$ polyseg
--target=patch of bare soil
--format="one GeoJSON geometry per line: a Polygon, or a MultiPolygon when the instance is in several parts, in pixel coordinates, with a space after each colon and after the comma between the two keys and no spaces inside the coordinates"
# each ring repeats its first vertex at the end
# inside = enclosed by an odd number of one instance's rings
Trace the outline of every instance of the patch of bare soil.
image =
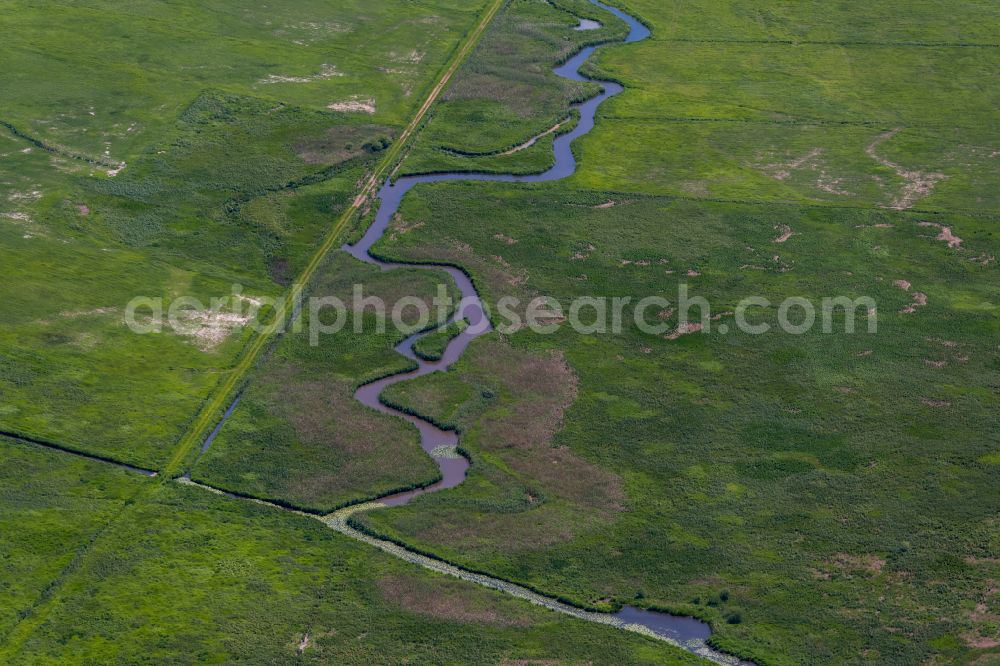
{"type": "MultiPolygon", "coordinates": [[[[927,295],[921,292],[912,292],[913,301],[898,312],[901,314],[913,314],[917,308],[922,307],[927,305],[928,301],[927,295]]],[[[900,279],[893,282],[894,286],[902,290],[907,292],[911,289],[912,285],[909,281],[900,279]]]]}
{"type": "Polygon", "coordinates": [[[377,585],[384,599],[408,611],[433,618],[462,623],[478,623],[506,627],[527,627],[534,624],[529,618],[512,614],[498,608],[494,599],[486,592],[463,583],[447,580],[430,580],[400,575],[379,578],[377,585]]]}
{"type": "Polygon", "coordinates": [[[928,302],[928,298],[927,295],[921,292],[913,292],[913,302],[900,310],[900,314],[913,314],[917,308],[926,306],[928,302]]]}
{"type": "Polygon", "coordinates": [[[112,314],[118,311],[116,307],[100,307],[84,311],[63,311],[59,313],[59,316],[65,318],[77,318],[89,316],[96,316],[112,314]]]}
{"type": "Polygon", "coordinates": [[[255,315],[250,312],[225,312],[213,309],[204,310],[185,310],[179,313],[174,332],[184,337],[192,338],[197,346],[204,352],[213,352],[237,330],[244,327],[254,319],[255,315]]]}
{"type": "Polygon", "coordinates": [[[598,209],[607,209],[615,206],[617,202],[609,200],[609,201],[604,203],[593,206],[593,208],[598,209]]]}
{"type": "Polygon", "coordinates": [[[935,240],[946,242],[949,248],[953,248],[953,249],[961,247],[962,239],[954,235],[951,228],[934,222],[923,221],[918,223],[919,226],[924,227],[931,227],[939,229],[940,233],[935,238],[935,240]]]}
{"type": "Polygon", "coordinates": [[[684,323],[679,325],[674,331],[664,336],[666,340],[672,341],[678,339],[683,336],[701,331],[703,328],[702,324],[698,323],[684,323]]]}
{"type": "Polygon", "coordinates": [[[328,104],[327,109],[340,112],[357,112],[369,114],[375,114],[377,110],[376,104],[374,98],[357,95],[353,95],[349,99],[328,104]]]}
{"type": "Polygon", "coordinates": [[[338,71],[335,65],[324,63],[318,73],[304,77],[296,76],[279,75],[271,74],[261,79],[256,83],[264,85],[286,83],[306,83],[344,76],[344,73],[338,71]]]}
{"type": "Polygon", "coordinates": [[[937,184],[948,177],[944,173],[924,172],[916,170],[908,170],[897,164],[879,155],[877,149],[880,145],[897,135],[904,128],[896,128],[878,136],[873,142],[866,147],[866,153],[879,164],[895,171],[897,176],[906,181],[901,191],[891,204],[890,208],[901,210],[910,208],[919,200],[929,195],[937,184]]]}
{"type": "Polygon", "coordinates": [[[946,408],[951,406],[951,402],[942,400],[934,400],[926,398],[921,398],[921,403],[927,407],[936,408],[946,408]]]}
{"type": "Polygon", "coordinates": [[[771,242],[779,244],[784,243],[792,237],[795,233],[790,226],[786,225],[775,226],[775,229],[780,231],[780,235],[771,242]]]}
{"type": "Polygon", "coordinates": [[[817,147],[809,151],[806,155],[783,162],[779,162],[767,164],[759,164],[758,168],[771,177],[777,180],[782,181],[791,176],[793,171],[816,165],[817,159],[823,153],[822,149],[817,147]]]}

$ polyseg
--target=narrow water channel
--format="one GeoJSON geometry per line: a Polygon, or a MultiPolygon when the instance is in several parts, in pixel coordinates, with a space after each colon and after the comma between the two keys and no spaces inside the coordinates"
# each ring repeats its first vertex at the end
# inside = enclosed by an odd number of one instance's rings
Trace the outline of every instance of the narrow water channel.
{"type": "MultiPolygon", "coordinates": [[[[356,393],[355,398],[370,408],[407,420],[419,430],[422,448],[438,463],[443,479],[434,485],[381,498],[374,506],[402,506],[420,495],[455,487],[464,481],[469,465],[468,461],[456,452],[458,438],[455,432],[441,429],[429,422],[383,404],[378,398],[387,387],[435,372],[446,370],[458,361],[473,340],[490,332],[492,328],[479,295],[468,276],[456,267],[436,267],[432,270],[445,270],[457,284],[463,302],[454,318],[465,318],[470,325],[449,343],[441,359],[434,362],[424,361],[413,352],[413,344],[431,331],[413,335],[396,347],[397,351],[417,364],[417,369],[381,379],[361,387],[356,393]]],[[[529,175],[492,174],[460,172],[410,176],[387,182],[379,192],[380,205],[374,221],[360,241],[342,248],[358,259],[378,266],[383,270],[392,270],[405,265],[381,261],[369,252],[385,234],[406,193],[418,184],[453,181],[549,182],[565,178],[576,172],[576,160],[572,151],[573,140],[593,130],[597,108],[607,99],[621,93],[624,88],[618,83],[588,79],[578,71],[599,47],[586,47],[554,71],[559,76],[573,81],[598,83],[603,89],[598,95],[573,107],[579,111],[579,122],[572,131],[556,137],[554,141],[555,165],[544,173],[529,175]]],[[[752,664],[714,650],[705,643],[711,634],[709,625],[697,619],[640,609],[626,606],[616,614],[572,613],[583,618],[623,627],[642,628],[643,632],[668,640],[718,663],[748,666],[752,664]]],[[[650,31],[634,17],[596,0],[589,1],[625,21],[631,29],[624,43],[638,42],[649,37],[650,31]]],[[[481,576],[490,586],[510,591],[512,586],[481,576]]],[[[335,521],[341,530],[359,539],[360,534],[347,526],[345,521],[335,521]]],[[[579,27],[589,29],[601,24],[584,20],[579,27]]],[[[568,612],[552,604],[546,603],[549,607],[568,612]]]]}

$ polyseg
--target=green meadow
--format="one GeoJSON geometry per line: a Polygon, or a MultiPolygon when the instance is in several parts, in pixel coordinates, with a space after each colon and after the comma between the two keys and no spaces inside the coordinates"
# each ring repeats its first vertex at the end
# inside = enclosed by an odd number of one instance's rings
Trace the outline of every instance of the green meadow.
{"type": "Polygon", "coordinates": [[[513,333],[477,341],[453,371],[394,386],[386,400],[458,429],[474,466],[461,487],[356,519],[368,529],[458,563],[597,607],[627,602],[686,612],[712,621],[717,645],[764,663],[987,663],[997,649],[997,467],[998,297],[996,221],[997,147],[995,89],[988,87],[1000,55],[985,25],[998,26],[995,9],[969,2],[944,11],[929,3],[859,7],[798,3],[763,9],[747,4],[629,2],[628,7],[654,28],[650,42],[601,50],[590,73],[624,81],[627,91],[600,108],[597,130],[576,144],[581,169],[561,185],[459,184],[424,186],[410,195],[379,254],[396,259],[455,263],[469,270],[490,304],[503,297],[664,296],[673,303],[649,318],[665,328],[654,336],[627,325],[621,334],[513,333]],[[865,310],[858,311],[856,334],[843,334],[844,313],[830,312],[834,333],[748,335],[735,329],[733,312],[742,297],[758,295],[772,301],[752,321],[778,327],[777,305],[785,298],[872,297],[877,331],[869,335],[865,310]],[[712,333],[679,331],[676,307],[681,284],[712,306],[712,333]]]}
{"type": "Polygon", "coordinates": [[[663,296],[673,304],[646,313],[662,334],[639,332],[627,308],[621,334],[577,335],[565,325],[550,336],[522,331],[477,341],[453,371],[394,386],[387,399],[459,430],[474,463],[468,482],[455,489],[360,518],[370,529],[467,566],[593,605],[639,602],[711,619],[720,645],[764,663],[831,663],[866,654],[883,663],[973,659],[978,638],[992,633],[990,583],[996,575],[997,439],[998,279],[972,259],[998,253],[989,219],[949,216],[964,246],[950,249],[914,213],[788,205],[712,203],[544,186],[444,184],[424,188],[406,200],[399,225],[412,230],[377,248],[385,255],[408,260],[453,261],[469,268],[490,304],[505,296],[549,295],[566,303],[577,296],[663,296]],[[856,333],[847,336],[843,311],[831,313],[832,333],[785,334],[778,330],[777,304],[791,295],[815,301],[834,295],[875,298],[877,331],[869,334],[865,310],[857,312],[856,333]],[[677,335],[680,285],[710,302],[713,332],[677,335]],[[739,333],[732,310],[747,294],[767,297],[774,305],[750,310],[749,321],[774,327],[770,334],[739,333]],[[927,295],[927,304],[907,313],[916,291],[927,295]],[[777,244],[786,226],[794,235],[777,244]]]}
{"type": "Polygon", "coordinates": [[[258,7],[234,7],[225,3],[133,4],[126,9],[102,1],[41,7],[6,2],[8,37],[1,46],[0,95],[5,101],[0,117],[0,238],[10,253],[0,294],[5,304],[0,333],[0,428],[149,467],[161,466],[199,408],[229,371],[252,332],[244,320],[250,301],[229,302],[218,312],[208,311],[211,299],[228,297],[237,283],[249,298],[276,297],[295,278],[338,213],[353,199],[358,182],[422,101],[447,58],[477,17],[480,6],[446,1],[371,3],[280,2],[258,7]],[[123,324],[126,306],[136,296],[172,299],[192,296],[206,305],[186,315],[190,332],[137,335],[123,324]]]}
{"type": "MultiPolygon", "coordinates": [[[[579,171],[560,184],[446,183],[415,187],[375,252],[395,261],[457,265],[471,275],[486,305],[545,296],[566,307],[577,297],[630,298],[620,330],[575,332],[558,313],[548,334],[514,326],[475,340],[454,368],[389,388],[383,401],[458,432],[472,465],[462,486],[352,517],[353,526],[442,559],[592,609],[611,611],[625,604],[698,617],[712,624],[714,646],[761,664],[989,664],[1000,660],[1000,278],[998,274],[1000,9],[986,2],[790,2],[622,0],[654,32],[648,41],[602,47],[584,71],[627,87],[599,109],[595,130],[575,143],[579,171]],[[799,335],[779,330],[788,297],[815,304],[817,324],[799,335]],[[707,303],[700,331],[681,326],[680,293],[707,303]],[[737,307],[749,296],[765,298],[747,316],[769,332],[753,335],[737,326],[737,307]],[[653,332],[634,324],[635,302],[648,295],[667,299],[643,313],[653,332]],[[822,302],[831,296],[873,300],[850,313],[822,302]]],[[[0,325],[0,429],[147,468],[160,468],[255,338],[247,312],[286,291],[427,96],[487,5],[452,0],[234,3],[67,3],[46,7],[0,0],[9,34],[0,45],[0,243],[6,249],[0,325]],[[190,308],[186,333],[135,334],[124,323],[130,298],[227,297],[241,288],[221,309],[190,308]]],[[[406,334],[379,330],[370,314],[349,313],[342,333],[311,342],[308,328],[278,336],[242,381],[240,402],[209,450],[183,460],[193,479],[243,499],[0,437],[0,661],[7,663],[705,664],[660,642],[562,616],[401,561],[336,533],[309,516],[247,501],[253,497],[319,514],[438,478],[412,427],[353,401],[359,385],[412,367],[394,348],[406,334]]],[[[396,174],[450,170],[530,173],[550,167],[552,139],[577,121],[569,106],[597,89],[560,80],[550,70],[584,45],[620,40],[626,26],[584,0],[509,0],[407,145],[396,174]],[[582,16],[602,21],[598,30],[574,31],[582,16]]],[[[433,297],[446,274],[420,267],[384,272],[333,251],[305,292],[347,300],[355,283],[387,300],[433,297]]],[[[419,340],[414,352],[433,361],[462,329],[456,323],[419,340]]],[[[356,239],[373,212],[368,202],[349,231],[356,239]]]]}
{"type": "MultiPolygon", "coordinates": [[[[438,468],[420,448],[417,431],[401,420],[377,413],[359,404],[352,395],[362,383],[411,368],[410,363],[393,349],[406,335],[389,327],[380,333],[374,312],[370,308],[364,312],[348,311],[342,331],[313,339],[309,330],[288,333],[249,381],[239,406],[195,469],[192,478],[213,486],[251,496],[275,499],[305,509],[329,512],[353,502],[383,496],[399,489],[431,483],[438,477],[438,468]]],[[[442,272],[411,269],[384,273],[343,253],[336,253],[324,267],[314,286],[315,293],[351,304],[353,284],[363,284],[365,297],[378,297],[391,304],[408,295],[418,295],[429,306],[445,276],[442,272]]],[[[337,317],[332,308],[316,315],[316,321],[331,325],[337,317]]]]}
{"type": "Polygon", "coordinates": [[[558,661],[562,663],[696,664],[698,659],[608,627],[590,626],[444,576],[429,573],[337,535],[317,520],[171,483],[152,489],[150,499],[109,527],[107,521],[138,493],[156,482],[98,463],[5,441],[0,443],[5,460],[0,520],[4,527],[0,629],[0,653],[5,663],[60,664],[115,663],[253,663],[257,664],[344,663],[506,663],[558,661]],[[36,630],[16,644],[9,639],[18,620],[37,621],[36,630]]]}

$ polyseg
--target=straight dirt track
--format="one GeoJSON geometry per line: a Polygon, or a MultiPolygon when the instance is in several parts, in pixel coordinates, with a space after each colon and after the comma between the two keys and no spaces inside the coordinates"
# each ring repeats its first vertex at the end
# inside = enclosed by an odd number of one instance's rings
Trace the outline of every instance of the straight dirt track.
{"type": "MultiPolygon", "coordinates": [[[[476,46],[506,0],[490,0],[480,19],[457,49],[423,103],[364,184],[354,201],[337,219],[304,269],[297,277],[292,287],[279,303],[272,323],[253,340],[243,353],[237,365],[202,408],[189,429],[179,441],[168,463],[159,473],[160,484],[169,481],[181,472],[190,452],[200,443],[213,423],[268,344],[281,329],[291,313],[290,306],[296,302],[326,256],[335,245],[350,221],[391,170],[430,109],[446,87],[455,73],[476,46]]],[[[147,499],[159,483],[150,483],[137,492],[125,505],[73,559],[10,633],[6,645],[0,646],[0,663],[16,663],[14,657],[34,631],[44,620],[59,597],[59,590],[80,566],[95,543],[111,531],[112,526],[133,508],[147,499]]]]}

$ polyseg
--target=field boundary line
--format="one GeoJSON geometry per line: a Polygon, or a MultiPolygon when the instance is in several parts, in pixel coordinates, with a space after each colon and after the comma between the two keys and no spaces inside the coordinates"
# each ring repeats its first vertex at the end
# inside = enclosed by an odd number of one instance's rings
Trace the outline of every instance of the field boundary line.
{"type": "Polygon", "coordinates": [[[491,0],[482,17],[457,51],[417,112],[364,183],[359,193],[330,229],[309,262],[293,283],[292,287],[277,307],[272,323],[253,340],[214,397],[209,399],[186,434],[182,438],[173,455],[162,470],[164,479],[168,479],[179,471],[192,447],[197,443],[258,358],[266,345],[284,325],[290,314],[289,306],[296,303],[344,229],[395,165],[397,159],[453,76],[475,48],[483,34],[506,0],[491,0]]]}
{"type": "Polygon", "coordinates": [[[94,453],[44,439],[11,431],[0,430],[0,442],[4,439],[21,444],[41,448],[82,458],[94,462],[115,466],[125,470],[149,477],[155,477],[159,475],[156,470],[137,466],[105,455],[94,453]]]}
{"type": "Polygon", "coordinates": [[[68,148],[48,143],[25,132],[7,121],[0,120],[0,127],[4,128],[14,137],[24,141],[41,150],[64,157],[81,161],[106,169],[120,167],[122,164],[101,158],[97,158],[73,151],[68,148]]]}
{"type": "MultiPolygon", "coordinates": [[[[108,534],[123,515],[147,499],[154,489],[170,481],[180,469],[191,450],[197,444],[272,338],[280,330],[291,312],[288,307],[295,303],[344,229],[386,175],[391,172],[408,141],[420,127],[428,112],[460,67],[478,44],[481,37],[507,0],[490,0],[480,18],[454,52],[424,102],[365,182],[350,206],[339,216],[306,266],[276,308],[273,320],[247,347],[223,384],[204,402],[191,427],[178,443],[168,463],[160,470],[159,483],[145,485],[124,503],[123,507],[78,550],[73,559],[58,575],[7,634],[6,641],[0,644],[0,662],[8,663],[45,619],[52,606],[59,598],[59,590],[82,565],[84,559],[98,542],[108,534]]],[[[2,123],[8,130],[17,129],[2,123]]]]}

